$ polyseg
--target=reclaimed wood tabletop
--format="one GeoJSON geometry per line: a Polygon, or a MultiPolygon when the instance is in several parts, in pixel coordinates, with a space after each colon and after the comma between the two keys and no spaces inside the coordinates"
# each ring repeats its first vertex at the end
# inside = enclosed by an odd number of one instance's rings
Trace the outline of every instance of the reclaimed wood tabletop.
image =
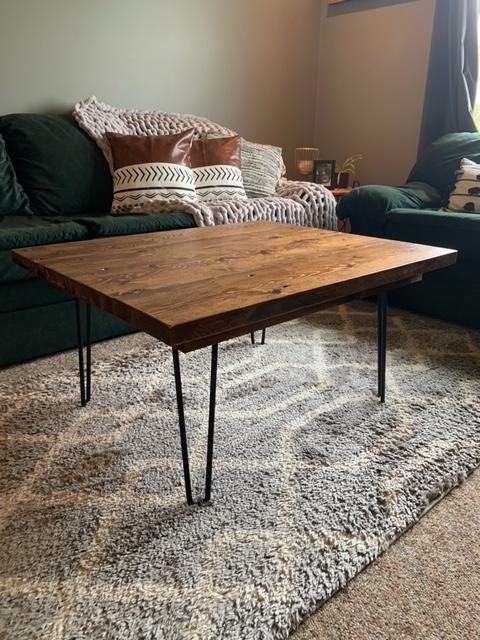
{"type": "Polygon", "coordinates": [[[183,351],[189,351],[310,313],[326,306],[369,295],[420,280],[424,273],[454,264],[457,254],[454,250],[323,230],[266,222],[257,222],[97,239],[25,248],[12,251],[14,262],[74,296],[107,312],[183,351]]]}

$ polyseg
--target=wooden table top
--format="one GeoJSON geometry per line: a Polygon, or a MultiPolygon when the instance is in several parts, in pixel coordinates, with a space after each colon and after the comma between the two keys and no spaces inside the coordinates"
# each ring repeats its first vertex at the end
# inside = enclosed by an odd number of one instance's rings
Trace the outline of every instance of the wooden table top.
{"type": "Polygon", "coordinates": [[[457,251],[394,241],[281,224],[257,222],[126,236],[24,248],[12,252],[14,261],[72,295],[104,310],[172,346],[189,351],[307,314],[326,306],[419,280],[424,272],[454,264],[457,251]]]}

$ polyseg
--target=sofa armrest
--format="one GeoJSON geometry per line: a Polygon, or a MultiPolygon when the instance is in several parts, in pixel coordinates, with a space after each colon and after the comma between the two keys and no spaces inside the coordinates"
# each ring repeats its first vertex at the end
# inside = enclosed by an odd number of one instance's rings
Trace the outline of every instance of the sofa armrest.
{"type": "MultiPolygon", "coordinates": [[[[454,249],[459,250],[458,264],[468,259],[478,263],[478,249],[480,242],[480,215],[471,213],[404,209],[396,209],[387,213],[386,236],[391,239],[454,249]]],[[[477,280],[476,276],[477,271],[475,267],[471,276],[477,280]]]]}
{"type": "Polygon", "coordinates": [[[294,181],[283,179],[279,182],[274,197],[288,198],[300,203],[306,211],[309,219],[309,225],[313,227],[335,230],[337,229],[336,206],[336,201],[331,192],[323,186],[315,183],[309,182],[294,181]]]}
{"type": "Polygon", "coordinates": [[[433,209],[441,205],[441,196],[437,190],[426,183],[414,182],[398,187],[378,185],[370,185],[353,189],[351,193],[342,198],[337,209],[337,216],[341,219],[350,218],[353,232],[367,235],[384,236],[386,221],[386,214],[391,210],[400,208],[409,209],[433,209]]]}

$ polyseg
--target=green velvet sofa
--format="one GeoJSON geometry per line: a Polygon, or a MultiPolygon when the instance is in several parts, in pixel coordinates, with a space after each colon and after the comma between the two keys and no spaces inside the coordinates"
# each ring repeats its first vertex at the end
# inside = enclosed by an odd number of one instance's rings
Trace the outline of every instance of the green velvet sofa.
{"type": "Polygon", "coordinates": [[[390,297],[394,304],[411,310],[480,329],[480,215],[473,213],[450,213],[442,210],[454,185],[461,158],[468,158],[480,164],[480,133],[457,133],[444,136],[427,148],[419,157],[403,187],[371,186],[358,187],[341,200],[337,209],[337,216],[341,219],[350,219],[352,232],[359,234],[445,247],[458,250],[458,260],[456,265],[426,275],[421,283],[409,286],[392,293],[390,297]]]}
{"type": "MultiPolygon", "coordinates": [[[[109,216],[112,188],[110,172],[101,152],[93,141],[79,129],[71,117],[20,114],[0,117],[0,367],[75,347],[75,304],[67,294],[39,279],[34,278],[11,260],[11,250],[20,247],[105,237],[195,227],[191,215],[182,212],[156,215],[109,216]]],[[[130,327],[105,313],[92,309],[92,340],[99,340],[131,332],[130,327]]]]}

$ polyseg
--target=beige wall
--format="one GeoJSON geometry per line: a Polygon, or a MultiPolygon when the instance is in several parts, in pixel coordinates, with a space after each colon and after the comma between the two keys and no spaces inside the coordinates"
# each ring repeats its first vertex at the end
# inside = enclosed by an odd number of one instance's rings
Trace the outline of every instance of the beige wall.
{"type": "Polygon", "coordinates": [[[318,100],[316,131],[316,142],[323,158],[340,160],[355,153],[363,153],[365,158],[359,165],[359,178],[362,183],[398,184],[404,181],[416,157],[431,38],[435,0],[354,0],[327,9],[327,2],[323,0],[320,38],[318,100]]]}
{"type": "Polygon", "coordinates": [[[79,99],[95,94],[100,99],[121,106],[191,112],[202,115],[230,126],[249,138],[286,147],[289,158],[295,145],[313,139],[315,111],[318,28],[321,8],[319,0],[116,0],[3,0],[0,15],[0,114],[15,111],[67,111],[79,99]]]}
{"type": "Polygon", "coordinates": [[[403,181],[415,157],[422,106],[435,0],[350,0],[327,10],[327,0],[112,0],[16,0],[2,3],[0,22],[0,113],[19,111],[61,112],[70,110],[74,102],[91,94],[120,106],[198,113],[229,126],[251,139],[284,146],[290,166],[295,146],[319,144],[322,157],[340,159],[357,151],[366,155],[358,173],[362,182],[394,183],[403,181]]]}

